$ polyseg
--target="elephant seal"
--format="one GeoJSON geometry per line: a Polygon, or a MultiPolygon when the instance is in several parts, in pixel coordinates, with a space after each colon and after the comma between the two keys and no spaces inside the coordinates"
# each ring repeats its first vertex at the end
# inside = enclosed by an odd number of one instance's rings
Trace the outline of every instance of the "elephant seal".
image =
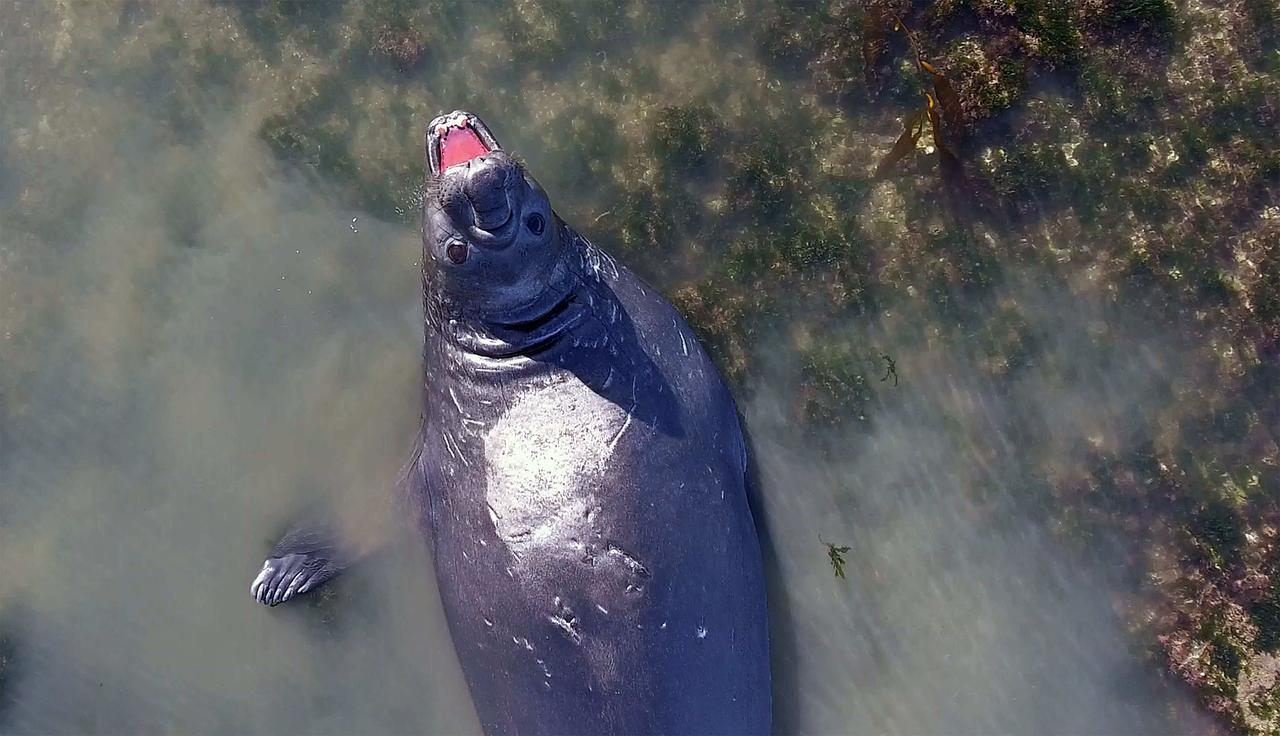
{"type": "MultiPolygon", "coordinates": [[[[424,400],[420,438],[402,483],[431,546],[448,624],[485,734],[764,734],[770,731],[772,713],[765,589],[759,540],[746,494],[747,450],[732,395],[685,321],[663,297],[556,217],[543,190],[475,115],[458,111],[434,120],[427,131],[428,190],[423,200],[424,400]]],[[[285,535],[252,587],[255,598],[273,604],[312,589],[348,564],[348,556],[324,534],[303,529],[285,535]]]]}

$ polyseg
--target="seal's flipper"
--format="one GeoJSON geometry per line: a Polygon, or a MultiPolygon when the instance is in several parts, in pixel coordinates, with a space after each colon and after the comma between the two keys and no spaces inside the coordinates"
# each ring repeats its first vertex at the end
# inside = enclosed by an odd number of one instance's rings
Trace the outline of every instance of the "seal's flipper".
{"type": "MultiPolygon", "coordinates": [[[[276,544],[250,588],[251,595],[260,603],[273,606],[317,588],[353,564],[375,552],[389,540],[384,537],[387,529],[378,529],[371,539],[343,540],[332,522],[333,517],[322,513],[313,515],[291,527],[276,544]]],[[[403,465],[395,485],[395,503],[400,517],[421,518],[421,507],[425,490],[421,464],[422,430],[420,426],[408,459],[403,465]]]]}
{"type": "Polygon", "coordinates": [[[251,594],[261,603],[273,606],[286,601],[299,594],[308,592],[337,574],[341,570],[328,561],[295,554],[279,558],[271,558],[266,561],[263,568],[251,586],[251,594]]]}
{"type": "Polygon", "coordinates": [[[275,546],[260,572],[251,585],[251,594],[258,602],[273,606],[288,600],[297,595],[311,591],[338,574],[350,564],[352,558],[339,544],[333,531],[327,526],[298,525],[289,530],[275,546]]]}

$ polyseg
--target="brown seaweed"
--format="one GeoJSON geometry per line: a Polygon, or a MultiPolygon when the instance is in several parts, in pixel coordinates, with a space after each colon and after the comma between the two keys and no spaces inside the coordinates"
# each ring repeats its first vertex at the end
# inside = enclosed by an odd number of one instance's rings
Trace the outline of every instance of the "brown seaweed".
{"type": "Polygon", "coordinates": [[[952,142],[957,142],[962,138],[964,129],[959,96],[948,79],[926,60],[919,58],[919,63],[922,69],[930,75],[937,103],[941,109],[946,132],[952,142]]]}
{"type": "Polygon", "coordinates": [[[905,120],[903,130],[890,151],[881,159],[876,168],[875,175],[879,176],[885,173],[915,149],[916,145],[924,130],[922,111],[918,111],[905,120]]]}
{"type": "Polygon", "coordinates": [[[949,199],[955,204],[978,211],[993,212],[995,199],[988,187],[970,178],[955,148],[963,139],[964,128],[959,97],[949,79],[925,58],[914,33],[899,19],[894,19],[893,30],[902,32],[906,36],[924,85],[932,91],[923,91],[924,106],[904,121],[904,128],[893,147],[878,164],[875,173],[878,177],[887,172],[915,149],[927,120],[937,154],[940,177],[949,199]]]}
{"type": "Polygon", "coordinates": [[[927,101],[926,110],[932,133],[938,158],[940,176],[944,189],[954,204],[976,212],[991,213],[995,211],[995,196],[989,185],[969,176],[963,164],[952,148],[947,145],[943,136],[942,121],[938,112],[942,105],[930,95],[926,94],[927,101]]]}

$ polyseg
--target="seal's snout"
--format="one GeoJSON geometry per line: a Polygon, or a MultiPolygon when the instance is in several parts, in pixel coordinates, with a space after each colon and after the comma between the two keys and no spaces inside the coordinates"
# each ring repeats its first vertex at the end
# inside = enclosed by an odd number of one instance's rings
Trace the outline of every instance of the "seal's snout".
{"type": "Polygon", "coordinates": [[[459,226],[471,226],[496,236],[512,219],[513,208],[511,187],[519,178],[518,165],[504,153],[484,123],[474,115],[460,110],[435,118],[427,128],[429,174],[440,182],[440,201],[443,208],[459,226]]]}
{"type": "Polygon", "coordinates": [[[511,216],[511,206],[508,196],[508,183],[512,168],[507,162],[482,157],[470,163],[463,191],[470,202],[475,215],[475,224],[478,228],[492,232],[500,228],[507,223],[511,216]]]}

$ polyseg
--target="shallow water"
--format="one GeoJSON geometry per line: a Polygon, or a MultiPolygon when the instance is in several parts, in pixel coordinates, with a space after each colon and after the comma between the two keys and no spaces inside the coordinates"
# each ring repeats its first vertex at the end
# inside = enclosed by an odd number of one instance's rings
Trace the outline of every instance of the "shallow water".
{"type": "MultiPolygon", "coordinates": [[[[0,629],[13,648],[0,677],[0,731],[7,733],[464,733],[478,730],[450,645],[423,544],[409,536],[314,599],[270,610],[251,601],[247,589],[275,535],[298,509],[325,499],[339,506],[350,534],[375,536],[396,525],[386,492],[416,425],[421,333],[417,233],[354,207],[327,180],[278,161],[259,134],[265,102],[288,81],[263,79],[195,102],[199,117],[174,124],[172,90],[123,97],[120,90],[145,90],[165,58],[101,40],[126,31],[18,5],[0,10],[9,109],[0,117],[0,141],[10,166],[0,177],[0,315],[4,330],[0,369],[0,629]],[[133,58],[112,68],[113,79],[43,68],[53,47],[93,40],[101,59],[133,58]]],[[[1063,545],[1043,510],[1044,454],[1025,453],[1029,435],[1042,447],[1125,443],[1144,402],[1161,401],[1181,345],[1138,315],[1118,315],[1025,273],[1002,297],[1032,307],[1045,358],[1009,389],[984,382],[974,356],[888,315],[851,319],[837,331],[848,341],[894,357],[901,385],[875,399],[875,427],[797,432],[789,392],[799,367],[782,324],[761,325],[756,335],[766,356],[745,378],[741,399],[759,470],[769,535],[779,731],[812,733],[1163,733],[1204,731],[1185,694],[1163,685],[1112,609],[1137,584],[1107,562],[1112,539],[1097,539],[1091,556],[1063,545]],[[824,541],[850,545],[846,580],[833,577],[824,541]],[[1097,323],[1134,337],[1123,347],[1094,339],[1097,323]]],[[[591,217],[607,210],[582,173],[539,172],[569,156],[549,132],[519,125],[517,104],[503,103],[515,120],[489,120],[593,237],[591,217]]],[[[676,37],[658,73],[669,85],[684,85],[694,73],[678,60],[705,36],[676,37]]],[[[435,112],[456,106],[436,90],[412,104],[435,112]]],[[[651,261],[641,271],[660,282],[675,278],[651,261]]],[[[119,12],[114,23],[145,22],[119,12]]],[[[594,226],[609,240],[607,218],[594,226]]]]}
{"type": "Polygon", "coordinates": [[[1210,726],[1188,714],[1183,694],[1169,691],[1155,676],[1111,609],[1116,593],[1131,588],[1111,540],[1099,539],[1089,562],[1065,547],[1042,517],[1042,468],[1023,450],[1029,433],[1042,445],[1125,436],[1136,405],[1155,399],[1156,381],[1170,355],[1155,343],[1107,354],[1088,347],[1081,325],[1103,316],[1097,309],[1076,302],[1064,319],[1062,296],[1024,292],[1018,296],[1043,307],[1038,332],[1047,336],[1046,361],[1009,395],[983,380],[969,358],[895,340],[886,325],[850,325],[851,337],[877,346],[911,364],[892,399],[876,407],[876,428],[867,435],[828,435],[797,442],[785,407],[767,392],[748,405],[748,421],[759,460],[778,568],[786,637],[780,640],[779,671],[800,695],[795,703],[779,703],[780,721],[813,733],[1157,733],[1206,731],[1210,726]],[[833,581],[813,542],[818,538],[848,544],[847,583],[833,581]]]}

